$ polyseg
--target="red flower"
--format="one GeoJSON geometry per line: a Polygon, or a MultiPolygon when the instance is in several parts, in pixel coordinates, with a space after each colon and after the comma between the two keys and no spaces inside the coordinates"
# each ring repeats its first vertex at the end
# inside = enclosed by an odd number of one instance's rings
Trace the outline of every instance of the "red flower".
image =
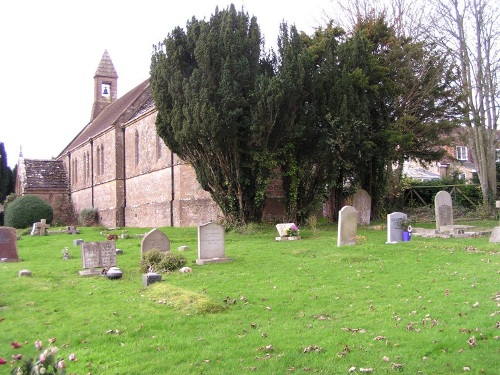
{"type": "Polygon", "coordinates": [[[22,344],[21,344],[17,342],[12,342],[11,345],[13,349],[16,349],[22,347],[22,344]]]}
{"type": "Polygon", "coordinates": [[[0,358],[0,365],[6,364],[7,363],[6,359],[2,358],[0,358]]]}

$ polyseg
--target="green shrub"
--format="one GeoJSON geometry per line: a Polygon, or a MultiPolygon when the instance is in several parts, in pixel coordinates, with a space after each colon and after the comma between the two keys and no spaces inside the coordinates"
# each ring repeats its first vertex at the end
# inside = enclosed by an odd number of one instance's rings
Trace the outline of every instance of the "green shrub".
{"type": "Polygon", "coordinates": [[[51,223],[53,219],[53,210],[51,206],[41,198],[35,195],[30,195],[28,194],[16,199],[9,204],[5,213],[5,225],[16,228],[24,228],[31,227],[33,223],[38,222],[42,219],[46,219],[47,223],[51,223]]]}
{"type": "Polygon", "coordinates": [[[94,226],[98,225],[99,221],[98,214],[98,210],[94,208],[88,208],[86,209],[82,209],[80,213],[80,225],[85,226],[94,226]]]}
{"type": "Polygon", "coordinates": [[[143,255],[141,259],[140,268],[141,272],[145,273],[150,272],[166,272],[173,271],[182,267],[186,264],[186,258],[181,254],[176,255],[171,253],[164,254],[157,249],[152,249],[147,252],[143,255]]]}

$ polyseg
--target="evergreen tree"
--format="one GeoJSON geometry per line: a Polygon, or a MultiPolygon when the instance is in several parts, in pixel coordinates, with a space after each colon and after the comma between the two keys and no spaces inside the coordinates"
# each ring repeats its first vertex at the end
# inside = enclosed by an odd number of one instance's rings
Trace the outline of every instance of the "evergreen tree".
{"type": "Polygon", "coordinates": [[[152,91],[158,113],[156,124],[158,132],[168,147],[182,158],[192,164],[202,188],[209,192],[224,214],[227,220],[233,223],[261,220],[262,212],[272,164],[266,157],[269,146],[269,134],[266,123],[261,121],[263,116],[270,117],[261,111],[266,105],[265,90],[272,89],[268,77],[270,63],[261,60],[261,37],[256,18],[242,12],[238,12],[232,4],[228,9],[221,11],[217,9],[209,21],[200,21],[193,18],[186,26],[186,32],[178,26],[155,51],[152,59],[151,70],[152,91]]]}
{"type": "Polygon", "coordinates": [[[4,145],[4,143],[0,142],[0,203],[4,202],[6,197],[11,193],[14,192],[14,177],[12,171],[8,166],[7,161],[7,157],[4,145]]]}

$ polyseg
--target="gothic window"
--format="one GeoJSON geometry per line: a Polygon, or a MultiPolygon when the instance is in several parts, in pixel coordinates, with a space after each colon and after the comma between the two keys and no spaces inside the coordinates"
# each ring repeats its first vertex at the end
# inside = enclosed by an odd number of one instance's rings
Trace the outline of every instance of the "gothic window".
{"type": "Polygon", "coordinates": [[[91,153],[87,152],[87,167],[86,172],[87,180],[90,180],[90,154],[91,153]]]}
{"type": "Polygon", "coordinates": [[[77,159],[75,159],[74,162],[74,177],[75,185],[78,181],[78,166],[77,159]]]}
{"type": "Polygon", "coordinates": [[[101,148],[101,161],[100,159],[101,166],[100,170],[101,174],[104,174],[104,146],[102,143],[101,148]]]}
{"type": "Polygon", "coordinates": [[[97,147],[97,160],[96,164],[97,170],[97,175],[100,175],[100,147],[97,147]]]}
{"type": "Polygon", "coordinates": [[[135,164],[138,165],[139,163],[139,134],[137,130],[136,129],[135,136],[135,164]]]}
{"type": "Polygon", "coordinates": [[[467,161],[468,159],[467,147],[463,146],[457,146],[456,149],[456,158],[459,160],[463,161],[467,161]]]}

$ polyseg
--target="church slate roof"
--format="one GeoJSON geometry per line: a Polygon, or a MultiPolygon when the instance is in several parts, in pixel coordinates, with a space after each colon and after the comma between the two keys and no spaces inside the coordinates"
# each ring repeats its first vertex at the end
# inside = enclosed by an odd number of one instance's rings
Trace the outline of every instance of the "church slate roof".
{"type": "Polygon", "coordinates": [[[123,124],[130,120],[141,106],[151,98],[151,93],[149,79],[147,79],[111,104],[107,107],[92,121],[86,125],[83,129],[58,156],[58,158],[94,137],[106,130],[115,126],[123,124]]]}
{"type": "Polygon", "coordinates": [[[66,171],[63,161],[59,160],[40,160],[24,159],[25,169],[26,174],[24,184],[24,191],[28,192],[34,189],[68,190],[69,189],[66,171]]]}

